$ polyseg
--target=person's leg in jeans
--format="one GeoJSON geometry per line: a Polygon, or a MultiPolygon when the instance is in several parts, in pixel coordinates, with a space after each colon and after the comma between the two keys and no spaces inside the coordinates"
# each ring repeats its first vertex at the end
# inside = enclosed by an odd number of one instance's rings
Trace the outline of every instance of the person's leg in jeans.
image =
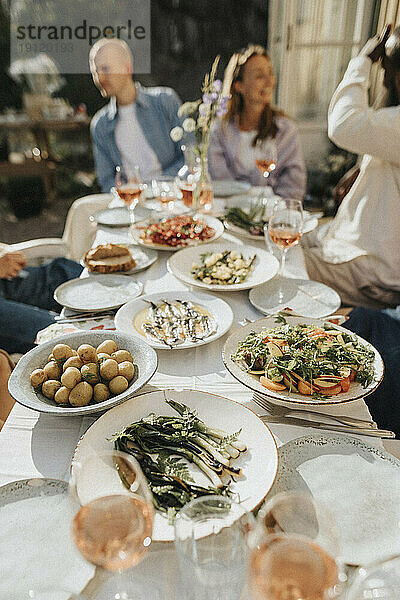
{"type": "Polygon", "coordinates": [[[25,304],[5,299],[0,297],[0,347],[10,353],[21,353],[23,354],[33,348],[37,332],[53,323],[55,314],[45,310],[25,304]]]}
{"type": "Polygon", "coordinates": [[[82,271],[82,266],[75,262],[64,258],[58,258],[45,265],[38,267],[25,267],[21,275],[10,280],[0,279],[0,295],[7,299],[20,303],[38,307],[47,311],[51,311],[60,312],[61,308],[59,304],[54,300],[53,295],[56,288],[63,283],[71,279],[79,277],[82,271]]]}
{"type": "Polygon", "coordinates": [[[356,307],[350,314],[349,318],[343,326],[364,338],[372,344],[382,356],[385,367],[385,372],[383,380],[377,390],[365,398],[367,404],[374,419],[380,427],[390,429],[396,433],[396,437],[400,437],[400,321],[390,316],[384,311],[356,307]]]}

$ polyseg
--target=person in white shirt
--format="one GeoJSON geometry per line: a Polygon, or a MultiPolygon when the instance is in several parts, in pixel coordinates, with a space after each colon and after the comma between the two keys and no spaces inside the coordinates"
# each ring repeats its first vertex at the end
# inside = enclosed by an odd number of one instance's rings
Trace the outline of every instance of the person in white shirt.
{"type": "Polygon", "coordinates": [[[400,232],[399,228],[400,198],[400,26],[390,36],[390,24],[380,37],[376,36],[369,40],[358,56],[350,61],[346,72],[331,101],[328,116],[328,135],[333,142],[340,147],[363,156],[358,177],[343,201],[336,216],[327,230],[321,230],[304,237],[304,251],[307,269],[310,278],[328,284],[340,294],[343,305],[382,308],[400,304],[400,232]],[[377,110],[369,106],[368,99],[371,65],[380,60],[384,69],[384,84],[388,92],[387,106],[377,110]]]}

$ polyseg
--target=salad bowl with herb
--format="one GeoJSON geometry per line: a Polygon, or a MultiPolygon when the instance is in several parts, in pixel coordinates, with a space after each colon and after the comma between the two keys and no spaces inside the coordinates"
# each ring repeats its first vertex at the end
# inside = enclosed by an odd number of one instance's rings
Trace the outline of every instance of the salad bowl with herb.
{"type": "Polygon", "coordinates": [[[341,327],[334,325],[327,321],[309,318],[277,315],[258,320],[242,327],[231,335],[226,342],[223,351],[224,364],[234,377],[253,390],[285,403],[308,404],[339,404],[364,397],[376,389],[383,378],[384,368],[382,358],[375,348],[362,338],[341,327]]]}

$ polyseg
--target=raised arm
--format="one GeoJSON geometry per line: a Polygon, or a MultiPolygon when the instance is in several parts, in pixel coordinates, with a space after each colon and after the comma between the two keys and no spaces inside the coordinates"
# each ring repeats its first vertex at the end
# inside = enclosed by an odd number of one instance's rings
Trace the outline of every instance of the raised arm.
{"type": "Polygon", "coordinates": [[[373,38],[369,40],[359,56],[351,60],[342,81],[335,92],[330,104],[328,115],[328,135],[335,144],[349,151],[359,154],[368,154],[380,159],[396,164],[400,164],[400,147],[398,141],[400,137],[400,106],[397,106],[375,110],[368,105],[368,90],[370,83],[370,72],[372,64],[382,56],[384,45],[391,28],[387,28],[381,38],[373,38]]]}

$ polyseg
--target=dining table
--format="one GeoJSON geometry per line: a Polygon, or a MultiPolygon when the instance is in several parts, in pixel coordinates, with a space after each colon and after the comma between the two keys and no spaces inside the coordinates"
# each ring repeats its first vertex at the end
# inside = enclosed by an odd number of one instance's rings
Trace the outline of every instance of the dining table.
{"type": "MultiPolygon", "coordinates": [[[[99,413],[88,416],[57,416],[36,412],[16,403],[0,433],[0,486],[19,479],[44,477],[68,480],[71,462],[77,444],[86,431],[98,417],[99,413]]],[[[243,404],[259,415],[264,415],[265,411],[252,401],[252,391],[235,379],[225,368],[222,357],[222,348],[230,332],[209,344],[183,351],[167,349],[158,351],[158,367],[155,374],[146,386],[136,393],[141,394],[152,390],[175,389],[193,389],[219,395],[243,404]]],[[[144,582],[148,591],[147,598],[175,599],[184,598],[180,585],[177,559],[173,543],[160,543],[152,543],[143,561],[134,568],[135,577],[144,582]]],[[[197,289],[186,285],[167,270],[167,261],[172,252],[162,251],[157,254],[159,259],[147,269],[129,276],[143,283],[143,294],[167,291],[197,289]]],[[[264,316],[250,304],[248,291],[211,292],[226,301],[233,311],[234,319],[231,332],[244,324],[264,316]]],[[[315,430],[281,423],[270,423],[269,427],[276,441],[278,447],[292,440],[315,430]]],[[[98,226],[93,245],[108,243],[132,243],[129,228],[113,228],[98,226]]],[[[286,266],[286,277],[308,279],[301,245],[289,250],[286,266]]],[[[364,399],[360,399],[340,405],[341,414],[367,419],[372,419],[364,399]]],[[[227,246],[231,243],[266,249],[264,240],[250,240],[225,232],[221,239],[227,246]]],[[[86,587],[87,598],[94,598],[103,573],[97,573],[86,587]]],[[[362,436],[362,440],[383,448],[382,439],[362,436]]],[[[330,405],[316,408],[328,414],[337,412],[337,407],[330,405]]],[[[245,590],[241,597],[248,597],[245,590]]],[[[85,270],[81,276],[89,276],[85,270]]]]}

